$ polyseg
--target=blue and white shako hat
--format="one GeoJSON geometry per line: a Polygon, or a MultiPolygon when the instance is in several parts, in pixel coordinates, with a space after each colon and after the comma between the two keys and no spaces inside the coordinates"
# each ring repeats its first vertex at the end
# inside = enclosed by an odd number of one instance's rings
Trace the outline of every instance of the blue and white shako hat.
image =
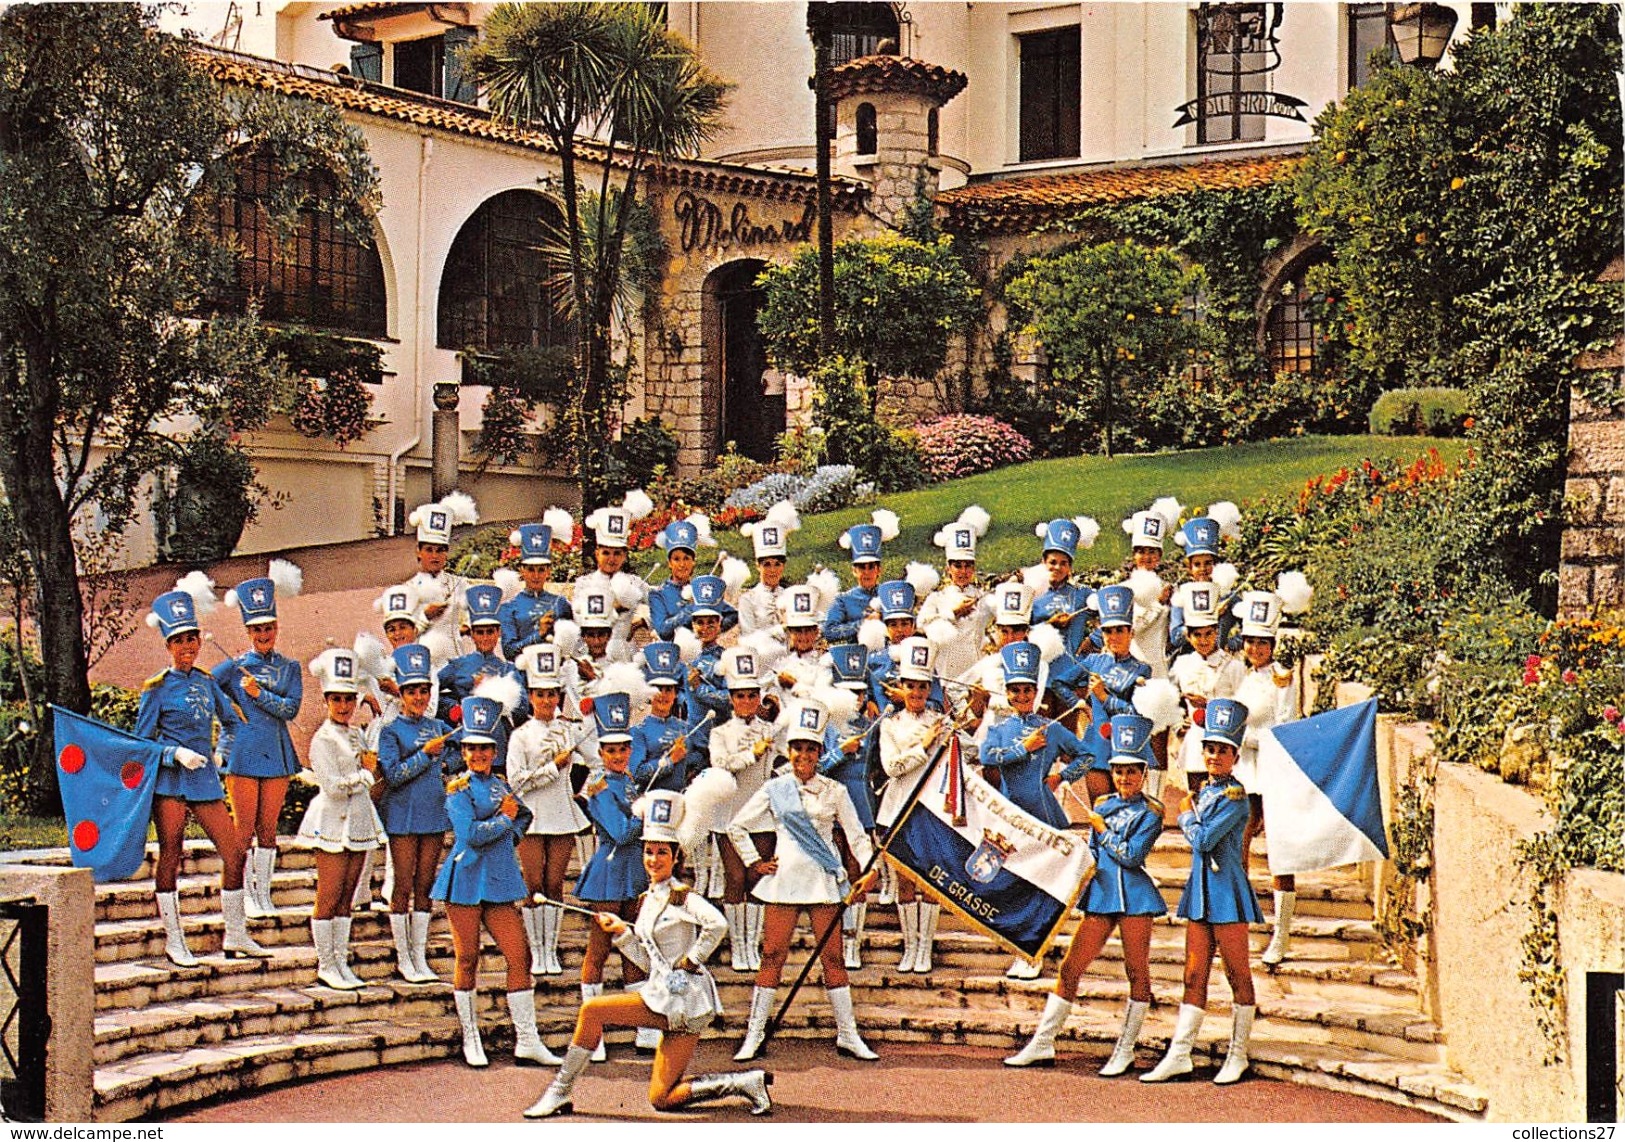
{"type": "Polygon", "coordinates": [[[1081,537],[1079,527],[1072,519],[1051,519],[1050,521],[1035,526],[1035,533],[1042,541],[1042,553],[1056,551],[1064,554],[1069,558],[1074,558],[1081,537]]]}
{"type": "Polygon", "coordinates": [[[866,691],[869,685],[867,666],[868,650],[860,643],[847,643],[830,646],[827,651],[832,667],[832,675],[835,685],[842,688],[866,691]]]}
{"type": "Polygon", "coordinates": [[[1242,637],[1276,638],[1282,616],[1282,599],[1275,592],[1254,590],[1245,592],[1233,611],[1234,616],[1242,620],[1242,637]]]}
{"type": "Polygon", "coordinates": [[[852,564],[880,562],[882,558],[882,532],[879,526],[872,524],[859,524],[848,529],[839,539],[839,545],[850,551],[852,564]]]}
{"type": "Polygon", "coordinates": [[[1163,549],[1170,522],[1159,512],[1150,510],[1134,512],[1129,520],[1124,521],[1124,528],[1130,538],[1131,547],[1163,549]]]}
{"type": "Polygon", "coordinates": [[[1112,627],[1133,626],[1134,594],[1132,588],[1125,584],[1115,584],[1099,588],[1093,595],[1091,604],[1100,616],[1100,625],[1103,629],[1112,627]]]}
{"type": "Polygon", "coordinates": [[[797,584],[786,588],[780,595],[777,605],[782,626],[789,628],[819,627],[825,617],[821,605],[821,595],[817,589],[806,584],[797,584]]]}
{"type": "Polygon", "coordinates": [[[656,545],[669,554],[674,551],[683,550],[692,555],[696,553],[700,538],[699,531],[695,524],[686,519],[675,519],[668,523],[664,529],[656,536],[656,545]]]}
{"type": "Polygon", "coordinates": [[[428,648],[418,643],[410,643],[397,648],[392,652],[395,680],[398,685],[429,684],[433,681],[432,657],[428,648]]]}
{"type": "Polygon", "coordinates": [[[1191,519],[1182,527],[1175,537],[1176,543],[1182,547],[1186,558],[1197,555],[1218,556],[1221,533],[1219,522],[1205,516],[1191,519]]]}
{"type": "Polygon", "coordinates": [[[708,616],[721,616],[727,588],[727,582],[719,576],[703,575],[694,577],[690,584],[690,594],[692,598],[691,616],[695,617],[708,616]]]}
{"type": "Polygon", "coordinates": [[[734,646],[724,650],[718,664],[718,672],[722,674],[730,691],[745,689],[761,689],[761,681],[758,673],[762,664],[756,651],[749,647],[734,646]]]}
{"type": "Polygon", "coordinates": [[[899,669],[899,678],[905,680],[933,681],[936,676],[936,647],[924,636],[912,636],[900,642],[899,669]]]}
{"type": "Polygon", "coordinates": [[[685,672],[680,650],[676,642],[654,641],[645,645],[641,650],[639,664],[648,683],[652,685],[681,686],[685,672]]]}
{"type": "Polygon", "coordinates": [[[613,626],[616,616],[616,608],[612,594],[606,590],[578,583],[573,595],[572,606],[575,622],[582,628],[608,628],[613,626]]]}
{"type": "Polygon", "coordinates": [[[254,578],[242,582],[227,592],[225,603],[238,606],[245,626],[276,622],[278,618],[276,606],[276,586],[271,578],[254,578]]]}
{"type": "Polygon", "coordinates": [[[1020,581],[1000,583],[993,588],[995,616],[995,624],[999,626],[1030,626],[1034,594],[1032,589],[1020,581]]]}
{"type": "Polygon", "coordinates": [[[561,657],[558,647],[551,643],[537,643],[522,649],[513,665],[524,675],[526,690],[562,689],[562,680],[559,673],[561,657]]]}
{"type": "Polygon", "coordinates": [[[632,740],[630,735],[631,701],[629,694],[617,692],[601,695],[592,699],[597,739],[600,744],[628,743],[632,740]]]}
{"type": "Polygon", "coordinates": [[[503,713],[501,703],[493,699],[475,696],[471,696],[463,699],[460,704],[461,714],[461,730],[459,740],[465,744],[497,744],[496,732],[503,713]]]}
{"type": "Polygon", "coordinates": [[[1140,765],[1150,767],[1153,763],[1150,743],[1155,724],[1148,718],[1139,715],[1121,714],[1110,719],[1111,745],[1110,765],[1140,765]]]}
{"type": "Polygon", "coordinates": [[[678,832],[687,811],[685,796],[680,792],[668,790],[653,790],[640,797],[632,806],[632,814],[642,819],[641,839],[645,842],[663,842],[679,845],[683,842],[678,832]]]}
{"type": "Polygon", "coordinates": [[[500,625],[499,611],[502,604],[502,589],[494,584],[476,584],[466,589],[465,600],[468,614],[467,622],[470,627],[500,625]]]}
{"type": "Polygon", "coordinates": [[[421,505],[415,512],[418,542],[446,546],[450,545],[453,521],[450,510],[437,503],[421,505]]]}
{"type": "Polygon", "coordinates": [[[308,665],[309,673],[318,681],[322,694],[356,694],[360,692],[360,668],[355,653],[350,648],[336,647],[325,650],[308,665]]]}
{"type": "Polygon", "coordinates": [[[1028,641],[1023,640],[1007,644],[999,650],[1006,686],[1019,682],[1037,684],[1042,661],[1039,647],[1028,641]]]}
{"type": "Polygon", "coordinates": [[[551,565],[552,528],[545,524],[529,523],[521,525],[514,531],[510,533],[509,542],[520,550],[520,563],[526,565],[551,565]]]}
{"type": "Polygon", "coordinates": [[[1174,600],[1182,609],[1185,628],[1204,628],[1219,626],[1218,608],[1220,600],[1219,588],[1211,582],[1186,582],[1176,589],[1174,600]]]}
{"type": "Polygon", "coordinates": [[[916,593],[912,584],[905,580],[893,580],[881,584],[877,590],[877,597],[880,606],[882,621],[888,621],[898,618],[911,618],[915,617],[916,593]]]}
{"type": "Polygon", "coordinates": [[[160,594],[154,599],[147,624],[155,626],[166,641],[178,635],[199,631],[196,603],[192,595],[183,590],[174,590],[160,594]]]}
{"type": "Polygon", "coordinates": [[[787,741],[812,741],[822,745],[830,719],[830,711],[823,704],[811,699],[796,699],[789,703],[787,741]]]}
{"type": "Polygon", "coordinates": [[[1248,708],[1242,703],[1230,698],[1212,698],[1206,705],[1204,714],[1203,741],[1215,740],[1225,742],[1240,750],[1244,739],[1249,713],[1248,708]]]}

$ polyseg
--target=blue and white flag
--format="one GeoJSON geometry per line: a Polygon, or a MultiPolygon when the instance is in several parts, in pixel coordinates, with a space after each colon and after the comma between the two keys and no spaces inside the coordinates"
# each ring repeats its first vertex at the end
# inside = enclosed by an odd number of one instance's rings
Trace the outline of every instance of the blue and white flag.
{"type": "Polygon", "coordinates": [[[1383,859],[1389,856],[1377,772],[1376,740],[1377,702],[1373,700],[1273,727],[1261,735],[1256,766],[1267,826],[1269,864],[1273,875],[1288,875],[1383,859]]]}
{"type": "Polygon", "coordinates": [[[1054,828],[1023,810],[962,765],[957,741],[939,754],[919,796],[896,827],[886,849],[892,863],[931,896],[1016,953],[1035,960],[1044,954],[1094,873],[1094,860],[1085,834],[1054,828]]]}
{"type": "Polygon", "coordinates": [[[73,865],[91,868],[97,881],[128,879],[143,862],[158,768],[168,747],[53,705],[53,728],[60,787],[73,865]]]}

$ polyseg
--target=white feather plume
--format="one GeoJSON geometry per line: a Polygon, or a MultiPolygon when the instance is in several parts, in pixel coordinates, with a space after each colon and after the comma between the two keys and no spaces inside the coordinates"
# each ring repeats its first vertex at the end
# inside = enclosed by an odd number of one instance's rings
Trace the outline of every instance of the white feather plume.
{"type": "Polygon", "coordinates": [[[472,496],[455,489],[442,499],[441,504],[447,511],[452,524],[457,525],[475,524],[479,522],[479,515],[476,503],[472,496]]]}
{"type": "Polygon", "coordinates": [[[635,607],[644,599],[644,588],[641,580],[635,576],[624,572],[617,572],[611,577],[610,584],[611,592],[617,605],[627,610],[635,607]]]}
{"type": "Polygon", "coordinates": [[[1213,570],[1212,581],[1221,593],[1227,595],[1234,589],[1239,579],[1239,570],[1233,563],[1224,562],[1216,565],[1213,570]]]}
{"type": "Polygon", "coordinates": [[[1153,722],[1153,732],[1160,732],[1179,723],[1182,718],[1181,696],[1177,687],[1167,679],[1152,678],[1136,688],[1131,702],[1139,713],[1153,722]]]}
{"type": "Polygon", "coordinates": [[[628,695],[635,707],[647,705],[653,695],[653,688],[647,681],[641,668],[633,662],[615,662],[605,667],[601,675],[599,694],[623,693],[628,695]]]}
{"type": "Polygon", "coordinates": [[[1060,633],[1051,623],[1041,623],[1031,627],[1027,639],[1039,649],[1041,661],[1047,663],[1054,661],[1065,651],[1065,643],[1060,633]]]}
{"type": "Polygon", "coordinates": [[[652,514],[654,507],[653,501],[643,489],[635,489],[627,493],[622,505],[632,520],[640,520],[652,514]]]}
{"type": "Polygon", "coordinates": [[[848,531],[843,531],[838,537],[837,542],[839,547],[843,550],[850,550],[852,545],[851,537],[848,531]]]}
{"type": "Polygon", "coordinates": [[[1072,522],[1079,528],[1079,547],[1085,549],[1092,548],[1099,537],[1100,531],[1100,525],[1094,518],[1087,516],[1072,517],[1072,522]]]}
{"type": "Polygon", "coordinates": [[[1165,524],[1165,531],[1173,530],[1178,525],[1183,509],[1182,505],[1172,496],[1158,498],[1148,509],[1162,518],[1165,524]]]}
{"type": "Polygon", "coordinates": [[[1306,577],[1301,571],[1289,571],[1281,573],[1277,581],[1276,592],[1281,598],[1283,611],[1288,614],[1299,614],[1308,611],[1313,593],[1313,589],[1306,577]]]}
{"type": "Polygon", "coordinates": [[[565,509],[551,505],[543,514],[541,522],[550,529],[552,541],[567,547],[573,542],[574,524],[573,516],[565,509]]]}
{"type": "Polygon", "coordinates": [[[428,518],[428,509],[437,505],[425,504],[414,508],[408,516],[407,522],[410,527],[416,528],[425,523],[428,518]]]}
{"type": "Polygon", "coordinates": [[[717,546],[717,541],[712,535],[709,517],[703,513],[695,512],[686,517],[685,521],[695,527],[697,535],[696,541],[698,546],[713,547],[717,546]]]}
{"type": "Polygon", "coordinates": [[[579,650],[581,629],[578,623],[573,620],[560,619],[554,622],[552,640],[560,655],[566,658],[574,657],[579,650]]]}
{"type": "Polygon", "coordinates": [[[896,513],[888,509],[877,509],[872,514],[871,519],[873,524],[879,528],[882,541],[889,541],[896,538],[900,530],[900,521],[896,513]]]}
{"type": "Polygon", "coordinates": [[[160,624],[160,619],[156,612],[149,611],[145,618],[145,622],[148,627],[156,630],[160,624]]]}
{"type": "Polygon", "coordinates": [[[473,696],[495,701],[499,704],[505,714],[511,714],[517,709],[524,695],[517,674],[485,677],[475,688],[473,696]]]}
{"type": "Polygon", "coordinates": [[[697,658],[703,646],[697,636],[689,627],[679,627],[674,631],[673,642],[678,646],[680,659],[686,663],[691,663],[697,658]]]}
{"type": "Polygon", "coordinates": [[[740,638],[736,645],[754,651],[757,659],[757,672],[764,675],[775,670],[777,665],[787,652],[786,646],[773,637],[767,630],[760,630],[740,638]]]}
{"type": "Polygon", "coordinates": [[[840,592],[840,579],[834,571],[827,569],[821,569],[808,576],[806,583],[818,592],[820,609],[827,610],[840,592]]]}
{"type": "Polygon", "coordinates": [[[454,656],[455,648],[450,636],[438,629],[431,629],[422,633],[418,641],[429,651],[432,664],[437,668],[450,660],[454,656]]]}
{"type": "Polygon", "coordinates": [[[1138,568],[1129,574],[1127,582],[1133,592],[1136,605],[1146,609],[1157,603],[1164,585],[1163,581],[1155,572],[1142,568],[1138,568]]]}
{"type": "Polygon", "coordinates": [[[939,586],[942,580],[940,572],[933,566],[920,562],[911,562],[905,567],[904,579],[915,589],[917,599],[922,600],[939,586]]]}
{"type": "Polygon", "coordinates": [[[425,607],[447,602],[446,585],[440,579],[422,576],[413,580],[412,585],[417,589],[419,606],[425,607]]]}
{"type": "Polygon", "coordinates": [[[924,632],[926,638],[934,645],[940,649],[948,646],[955,642],[959,636],[958,628],[949,620],[944,618],[935,620],[927,625],[924,632]]]}
{"type": "Polygon", "coordinates": [[[736,600],[740,591],[750,576],[750,567],[743,560],[727,555],[722,561],[719,574],[726,584],[725,597],[736,600]]]}
{"type": "Polygon", "coordinates": [[[388,678],[393,672],[393,664],[390,657],[390,651],[380,639],[368,632],[359,632],[354,640],[353,649],[359,670],[374,678],[388,678]]]}
{"type": "Polygon", "coordinates": [[[708,837],[717,811],[738,793],[737,780],[726,770],[713,765],[700,772],[684,791],[684,813],[675,833],[686,852],[694,854],[708,837]]]}
{"type": "Polygon", "coordinates": [[[1025,567],[1021,573],[1021,581],[1036,595],[1041,594],[1049,589],[1050,581],[1050,573],[1048,568],[1042,564],[1025,567]]]}
{"type": "Polygon", "coordinates": [[[839,687],[818,687],[813,694],[813,699],[821,703],[829,710],[832,725],[840,726],[850,722],[857,716],[859,697],[854,691],[839,687]]]}
{"type": "Polygon", "coordinates": [[[990,514],[979,505],[973,504],[963,509],[958,519],[959,524],[969,527],[978,538],[985,535],[991,522],[990,514]]]}
{"type": "Polygon", "coordinates": [[[272,582],[279,598],[284,599],[297,597],[301,592],[303,584],[303,574],[301,568],[289,561],[281,559],[272,559],[269,563],[267,576],[272,582]]]}
{"type": "Polygon", "coordinates": [[[878,651],[887,644],[887,633],[885,624],[878,619],[873,617],[862,620],[856,640],[871,652],[878,651]]]}
{"type": "Polygon", "coordinates": [[[176,581],[175,589],[191,596],[193,600],[197,617],[201,618],[215,610],[218,601],[214,592],[215,582],[200,569],[189,573],[176,581]]]}
{"type": "Polygon", "coordinates": [[[584,526],[587,530],[596,531],[602,527],[607,517],[607,513],[605,509],[599,507],[589,514],[584,521],[584,526]]]}
{"type": "Polygon", "coordinates": [[[783,500],[771,507],[766,514],[765,522],[778,525],[783,533],[798,531],[802,525],[799,513],[793,502],[789,500],[783,500]]]}
{"type": "Polygon", "coordinates": [[[510,568],[503,567],[495,569],[492,576],[494,584],[502,591],[501,597],[502,603],[507,603],[516,597],[523,588],[523,581],[520,573],[510,568]]]}
{"type": "Polygon", "coordinates": [[[1219,526],[1221,538],[1238,538],[1241,533],[1241,511],[1232,501],[1220,501],[1209,506],[1205,514],[1219,526]]]}

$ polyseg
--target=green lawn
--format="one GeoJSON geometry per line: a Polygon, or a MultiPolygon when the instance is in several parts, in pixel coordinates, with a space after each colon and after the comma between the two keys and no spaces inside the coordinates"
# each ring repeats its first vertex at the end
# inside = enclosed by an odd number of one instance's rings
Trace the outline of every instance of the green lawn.
{"type": "MultiPolygon", "coordinates": [[[[1172,495],[1185,505],[1231,500],[1242,505],[1265,494],[1296,489],[1309,477],[1359,463],[1360,458],[1412,460],[1434,445],[1450,463],[1466,455],[1465,441],[1362,436],[1300,438],[1211,449],[1116,457],[1078,457],[1034,462],[883,498],[875,505],[804,517],[802,529],[793,536],[787,580],[799,581],[818,564],[842,569],[846,563],[836,537],[854,523],[867,522],[874,507],[883,506],[898,513],[902,524],[899,538],[887,545],[886,572],[900,574],[907,560],[924,560],[940,567],[941,552],[930,542],[936,530],[973,502],[981,505],[992,517],[991,527],[979,546],[979,565],[985,572],[1033,564],[1039,552],[1032,525],[1057,516],[1090,515],[1101,524],[1101,537],[1092,549],[1080,553],[1077,566],[1116,565],[1127,556],[1127,538],[1119,523],[1161,496],[1172,495]]],[[[749,560],[750,543],[733,533],[719,536],[724,548],[749,560]]]]}

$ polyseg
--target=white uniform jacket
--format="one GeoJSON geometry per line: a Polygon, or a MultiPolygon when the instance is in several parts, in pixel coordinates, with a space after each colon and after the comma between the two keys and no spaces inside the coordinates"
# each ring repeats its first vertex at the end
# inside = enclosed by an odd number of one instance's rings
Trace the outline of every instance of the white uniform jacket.
{"type": "Polygon", "coordinates": [[[1165,678],[1169,674],[1168,641],[1170,622],[1170,609],[1168,605],[1159,601],[1143,608],[1136,602],[1133,615],[1133,634],[1131,644],[1131,653],[1151,668],[1153,678],[1165,678]]]}
{"type": "Polygon", "coordinates": [[[1249,793],[1261,793],[1256,766],[1260,735],[1264,730],[1300,718],[1297,681],[1295,676],[1288,685],[1278,686],[1275,680],[1275,667],[1273,663],[1261,668],[1247,670],[1236,688],[1235,699],[1245,705],[1249,712],[1248,723],[1234,774],[1249,793]]]}
{"type": "MultiPolygon", "coordinates": [[[[734,817],[727,834],[747,866],[761,858],[750,833],[779,830],[775,853],[779,871],[763,876],[752,892],[757,899],[767,903],[794,904],[835,904],[842,900],[837,877],[821,868],[777,821],[771,808],[768,789],[758,789],[734,817]]],[[[873,849],[845,786],[831,778],[815,773],[810,781],[798,785],[801,804],[820,835],[833,851],[839,852],[833,840],[834,827],[838,822],[859,865],[868,863],[873,849]]]]}
{"type": "MultiPolygon", "coordinates": [[[[1205,659],[1193,651],[1180,655],[1170,668],[1169,678],[1183,695],[1195,695],[1208,699],[1233,697],[1246,671],[1245,665],[1224,649],[1219,648],[1205,659]]],[[[1189,713],[1194,707],[1186,699],[1187,718],[1178,756],[1186,772],[1203,772],[1205,768],[1202,756],[1203,729],[1190,718],[1189,713]]]]}
{"type": "Polygon", "coordinates": [[[650,975],[651,980],[663,980],[674,963],[685,957],[699,969],[696,973],[715,1013],[721,1014],[722,1008],[714,979],[703,966],[728,932],[727,921],[718,909],[697,892],[668,879],[651,885],[640,899],[639,911],[633,924],[613,941],[623,954],[650,975]],[[649,955],[650,944],[658,951],[659,958],[649,955]]]}
{"type": "Polygon", "coordinates": [[[987,607],[988,593],[982,588],[974,584],[962,590],[946,584],[931,592],[920,606],[916,624],[922,635],[933,622],[946,621],[955,627],[957,634],[953,640],[939,648],[937,666],[938,673],[945,678],[956,678],[972,667],[981,655],[992,614],[987,607]],[[964,617],[955,618],[954,609],[967,598],[977,603],[964,617]]]}
{"type": "MultiPolygon", "coordinates": [[[[462,636],[461,629],[466,619],[466,604],[465,593],[470,584],[469,580],[445,570],[433,576],[419,570],[409,582],[418,591],[424,607],[443,602],[449,605],[439,618],[428,623],[427,630],[440,632],[447,640],[452,649],[451,658],[459,657],[472,649],[472,644],[462,636]]],[[[437,661],[434,665],[436,671],[445,663],[437,661]]]]}
{"type": "Polygon", "coordinates": [[[881,765],[888,777],[876,814],[877,824],[888,829],[894,825],[916,783],[923,776],[920,772],[946,737],[941,734],[928,752],[925,743],[932,730],[944,722],[946,715],[927,709],[919,717],[902,708],[881,722],[878,734],[881,765]]]}
{"type": "Polygon", "coordinates": [[[572,764],[589,764],[578,748],[572,750],[572,759],[561,769],[555,762],[556,753],[573,745],[581,724],[556,717],[546,722],[533,717],[513,732],[509,739],[507,759],[507,779],[514,794],[534,814],[527,834],[566,835],[582,831],[590,823],[573,797],[569,778],[572,764]]]}
{"type": "Polygon", "coordinates": [[[758,717],[745,721],[734,718],[713,729],[709,741],[710,766],[730,771],[736,782],[738,791],[727,800],[718,804],[711,825],[712,832],[726,832],[731,821],[745,803],[762,785],[770,775],[775,761],[776,724],[758,717]],[[759,758],[754,751],[755,744],[766,739],[771,744],[759,758]]]}
{"type": "Polygon", "coordinates": [[[380,846],[385,838],[381,822],[369,794],[375,778],[359,763],[363,740],[363,730],[325,720],[312,737],[309,746],[310,773],[321,790],[309,805],[298,834],[316,847],[329,852],[369,850],[380,846]]]}
{"type": "Polygon", "coordinates": [[[783,633],[777,607],[777,599],[784,589],[783,584],[776,588],[769,589],[759,581],[741,593],[737,605],[739,619],[738,628],[742,636],[764,630],[774,637],[782,639],[783,633]]]}

